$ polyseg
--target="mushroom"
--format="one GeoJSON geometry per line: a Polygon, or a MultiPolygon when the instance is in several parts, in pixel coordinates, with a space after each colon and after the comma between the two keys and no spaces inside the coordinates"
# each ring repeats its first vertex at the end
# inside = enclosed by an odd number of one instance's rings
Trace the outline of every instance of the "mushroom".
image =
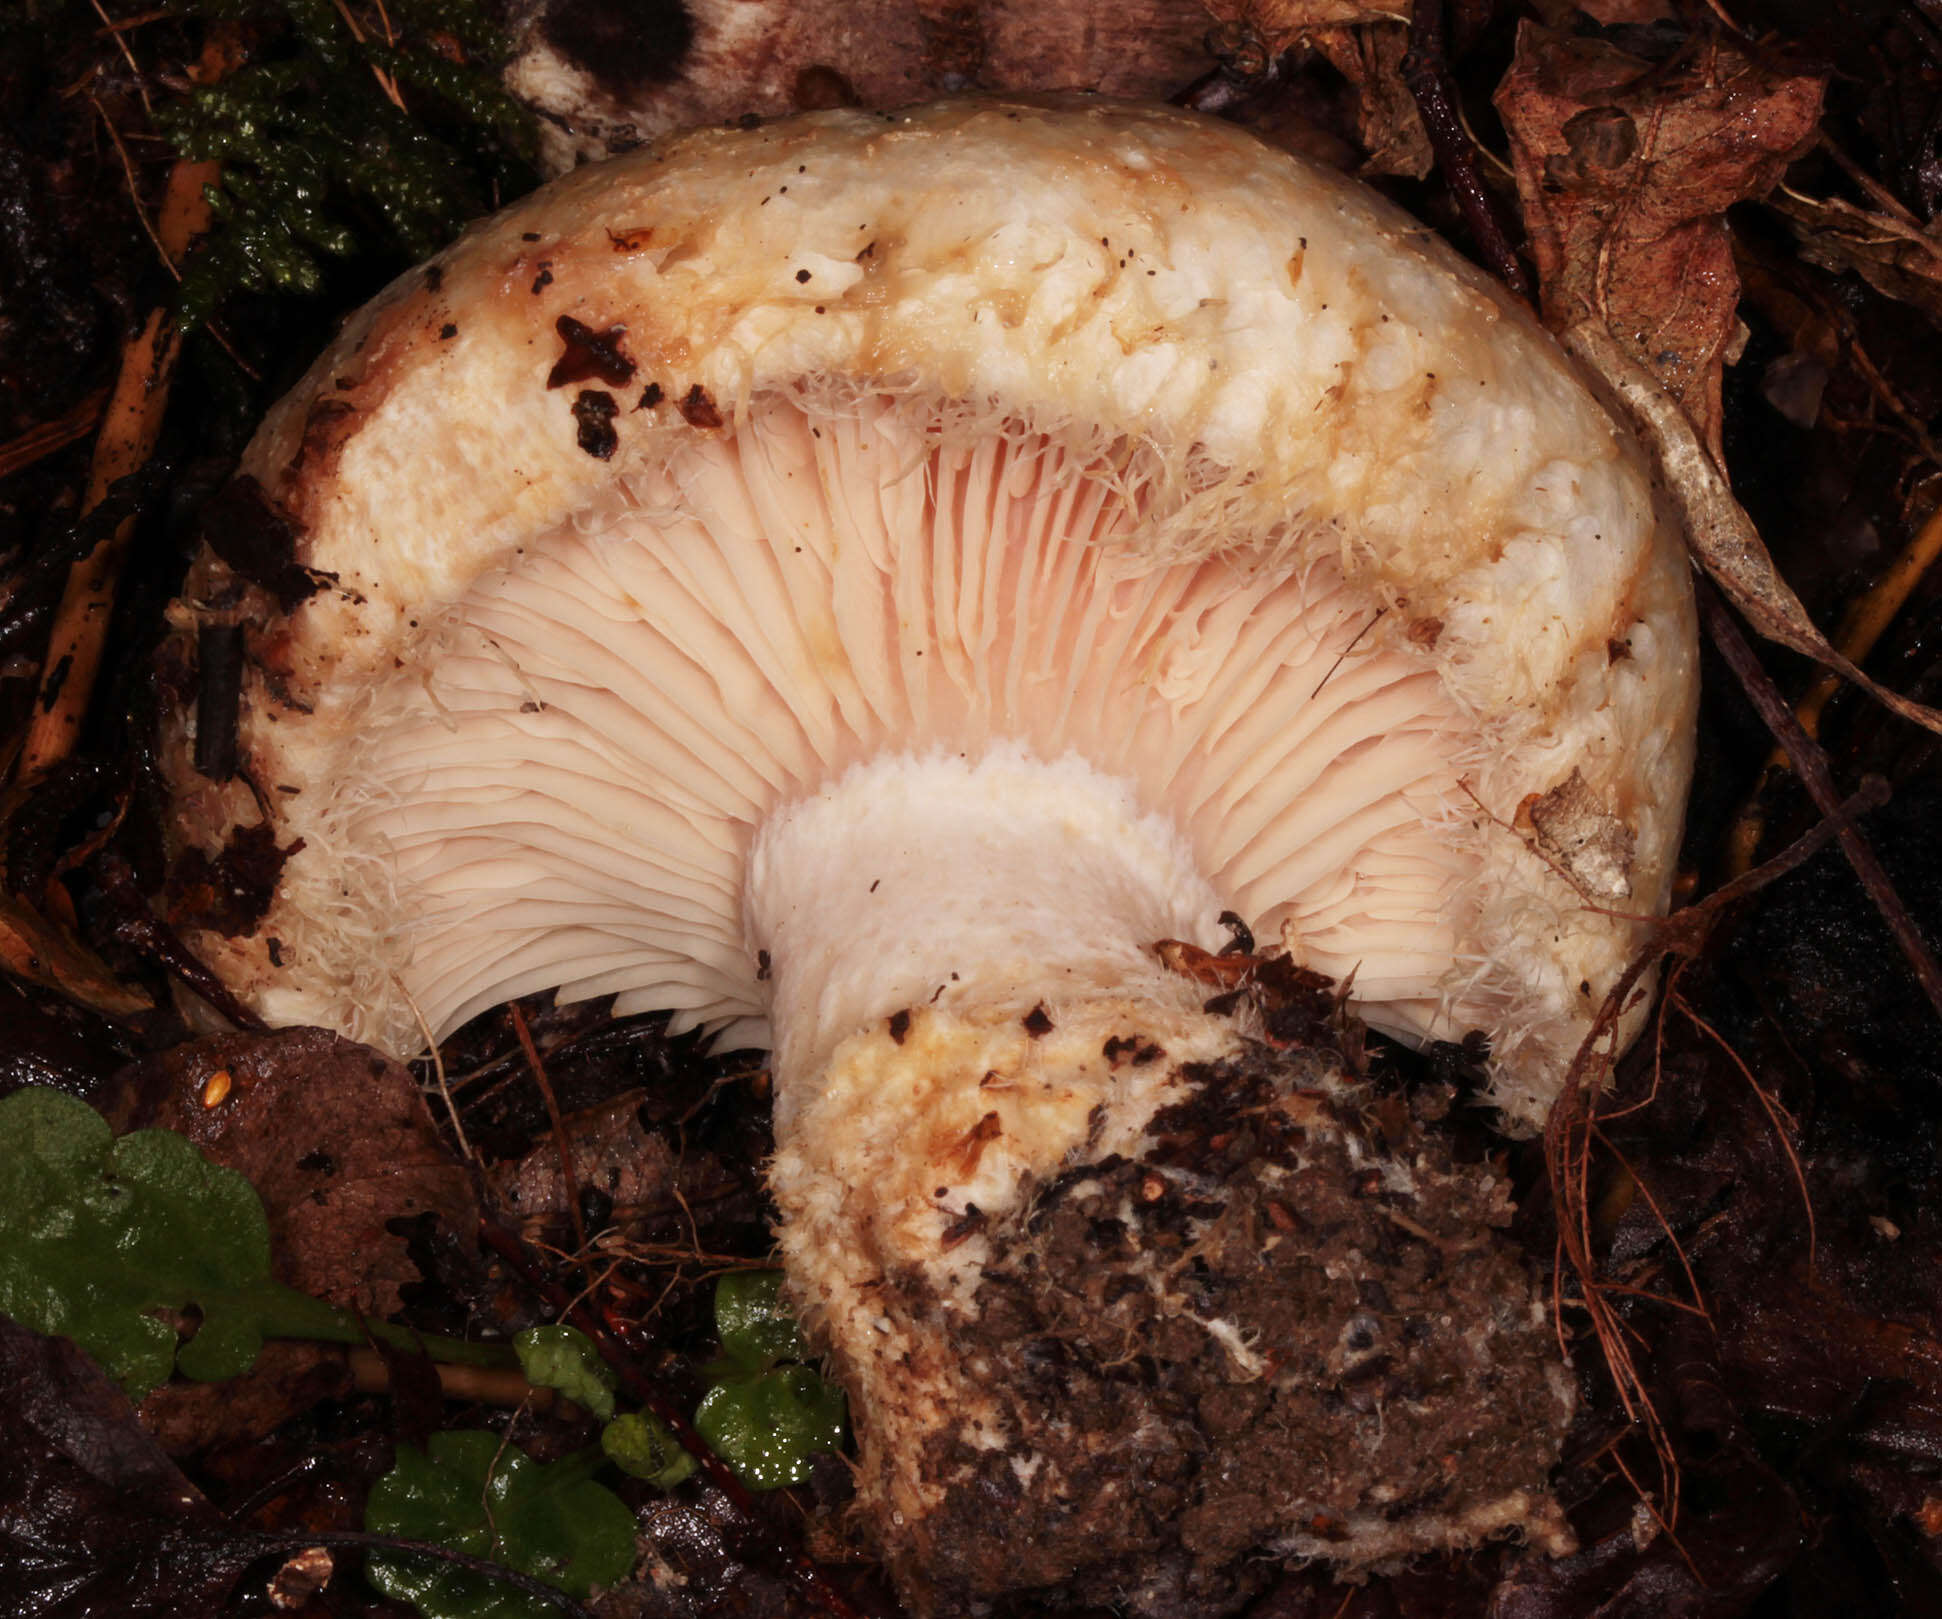
{"type": "MultiPolygon", "coordinates": [[[[1493,1100],[1513,1129],[1540,1125],[1571,1055],[1668,892],[1690,763],[1696,654],[1685,564],[1639,451],[1524,311],[1380,198],[1218,124],[1160,108],[1039,99],[941,103],[887,116],[840,111],[688,138],[581,170],[485,223],[367,307],[265,424],[175,614],[181,638],[247,626],[235,779],[197,776],[187,710],[170,738],[185,841],[207,850],[266,820],[290,855],[274,905],[252,933],[200,940],[238,992],[274,1022],[318,1022],[400,1053],[509,997],[550,989],[773,1048],[779,1236],[793,1295],[852,1394],[863,1517],[919,1605],[1061,1580],[1103,1546],[1129,1487],[1098,1474],[1105,1432],[1159,1434],[1166,1396],[1124,1421],[1061,1409],[1021,1346],[1060,1340],[1025,1255],[1061,1210],[1118,1246],[1100,1320],[1143,1297],[1122,1353],[1185,1325],[1235,1391],[1299,1383],[1263,1334],[1297,1328],[1218,1312],[1177,1267],[1212,1252],[1235,1130],[1207,1118],[1268,1119],[1249,1255],[1330,1253],[1328,1286],[1425,1288],[1472,1381],[1390,1391],[1390,1424],[1500,1403],[1535,1432],[1460,1481],[1361,1476],[1324,1511],[1295,1485],[1249,1488],[1273,1509],[1240,1543],[1362,1566],[1511,1526],[1559,1543],[1543,1482],[1571,1397],[1542,1354],[1541,1307],[1511,1261],[1439,1224],[1451,1209],[1501,1224],[1503,1189],[1401,1124],[1368,1125],[1352,1060],[1265,1073],[1262,1012],[1203,983],[1232,913],[1273,944],[1290,994],[1335,979],[1367,1023],[1409,1042],[1488,1034],[1493,1100]],[[1472,1260],[1352,1276],[1398,1233],[1472,1260]],[[1364,1214],[1300,1202],[1317,1175],[1367,1191],[1364,1214]],[[1465,1267],[1510,1289],[1450,1326],[1465,1267]],[[1011,1555],[1042,1530],[1060,1568],[1011,1555]]],[[[1363,1376],[1391,1309],[1326,1323],[1313,1375],[1363,1376]]],[[[1213,1485],[1170,1481],[1192,1568],[1228,1542],[1189,1510],[1213,1485]]],[[[1178,1465],[1218,1448],[1213,1385],[1178,1465]]]]}

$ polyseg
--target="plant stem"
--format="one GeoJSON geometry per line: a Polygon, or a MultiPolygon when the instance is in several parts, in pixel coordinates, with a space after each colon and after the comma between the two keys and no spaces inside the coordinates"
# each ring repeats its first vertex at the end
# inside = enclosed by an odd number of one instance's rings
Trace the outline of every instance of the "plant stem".
{"type": "Polygon", "coordinates": [[[421,1352],[440,1363],[497,1370],[517,1366],[516,1355],[510,1345],[457,1339],[435,1334],[424,1334],[388,1323],[375,1321],[271,1280],[237,1295],[240,1303],[258,1316],[266,1338],[290,1338],[361,1346],[374,1339],[406,1352],[421,1352]]]}
{"type": "MultiPolygon", "coordinates": [[[[1824,816],[1838,816],[1842,802],[1823,752],[1794,715],[1741,632],[1730,608],[1710,579],[1699,575],[1694,581],[1702,622],[1751,702],[1781,747],[1785,749],[1812,801],[1824,816]]],[[[1898,945],[1938,1017],[1942,1019],[1942,967],[1920,932],[1870,845],[1853,825],[1843,824],[1837,835],[1847,859],[1898,945]]]]}
{"type": "Polygon", "coordinates": [[[1527,305],[1534,299],[1530,281],[1498,216],[1478,167],[1474,143],[1462,120],[1445,47],[1445,0],[1418,0],[1412,11],[1408,48],[1402,63],[1402,77],[1412,96],[1441,171],[1487,265],[1527,305]]]}

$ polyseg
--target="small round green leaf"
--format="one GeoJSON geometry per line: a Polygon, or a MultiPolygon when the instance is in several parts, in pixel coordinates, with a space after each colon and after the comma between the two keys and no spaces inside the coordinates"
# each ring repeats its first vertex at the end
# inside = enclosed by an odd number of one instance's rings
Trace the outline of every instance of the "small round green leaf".
{"type": "Polygon", "coordinates": [[[782,1305],[780,1295],[782,1272],[775,1270],[731,1272],[717,1280],[714,1302],[715,1323],[725,1356],[747,1371],[763,1371],[780,1361],[803,1359],[808,1352],[795,1322],[782,1305]]]}
{"type": "Polygon", "coordinates": [[[671,1490],[695,1472],[697,1464],[668,1427],[649,1412],[635,1412],[622,1415],[605,1426],[600,1441],[603,1452],[619,1469],[664,1491],[671,1490]]]}
{"type": "Polygon", "coordinates": [[[846,1404],[843,1392],[799,1364],[759,1374],[729,1378],[710,1389],[697,1410],[694,1425],[709,1445],[752,1490],[765,1491],[807,1481],[813,1455],[841,1448],[846,1404]]]}
{"type": "Polygon", "coordinates": [[[535,1327],[517,1334],[513,1343],[526,1379],[535,1386],[557,1390],[603,1421],[613,1416],[617,1377],[588,1336],[572,1326],[557,1324],[535,1327]]]}
{"type": "MultiPolygon", "coordinates": [[[[369,1532],[431,1542],[504,1564],[579,1597],[624,1578],[635,1560],[635,1520],[620,1498],[588,1477],[603,1458],[595,1449],[544,1466],[490,1432],[471,1430],[433,1435],[425,1451],[400,1446],[395,1468],[371,1488],[364,1523],[369,1532]]],[[[407,1553],[381,1552],[367,1558],[367,1577],[381,1593],[416,1606],[428,1619],[546,1619],[558,1611],[542,1600],[481,1574],[407,1553]]]]}

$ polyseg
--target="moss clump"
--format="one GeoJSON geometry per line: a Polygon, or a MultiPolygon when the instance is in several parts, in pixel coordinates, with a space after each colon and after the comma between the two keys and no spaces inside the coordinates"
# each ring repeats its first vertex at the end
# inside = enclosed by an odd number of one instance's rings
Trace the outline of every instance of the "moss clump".
{"type": "Polygon", "coordinates": [[[181,156],[220,161],[221,176],[208,191],[216,222],[185,266],[178,307],[184,326],[198,326],[238,292],[320,292],[327,260],[368,252],[416,260],[438,249],[469,220],[529,187],[530,116],[497,80],[507,44],[476,0],[387,0],[383,6],[335,5],[331,0],[181,0],[186,12],[234,37],[240,61],[232,70],[158,112],[158,121],[181,156]]]}

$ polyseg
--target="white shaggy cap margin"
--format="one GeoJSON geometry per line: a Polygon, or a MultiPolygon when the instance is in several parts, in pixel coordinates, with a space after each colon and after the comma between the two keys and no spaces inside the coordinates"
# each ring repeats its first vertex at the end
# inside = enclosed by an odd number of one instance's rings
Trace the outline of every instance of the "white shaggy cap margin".
{"type": "Polygon", "coordinates": [[[192,573],[176,624],[253,619],[240,724],[242,780],[214,785],[188,767],[190,716],[172,738],[185,839],[209,848],[267,811],[301,848],[253,936],[197,941],[272,1020],[319,1022],[400,1051],[511,995],[552,987],[764,1040],[769,996],[743,910],[747,854],[765,820],[876,757],[1017,747],[1048,763],[1074,753],[1177,829],[1212,894],[1308,964],[1349,981],[1365,1018],[1410,1039],[1491,1033],[1499,1099],[1514,1120],[1541,1121],[1565,1063],[1668,890],[1690,764],[1696,658],[1685,564],[1638,451],[1530,318],[1413,222],[1361,188],[1213,122],[1169,111],[1078,100],[945,103],[887,116],[844,111],[686,138],[579,171],[487,222],[366,308],[265,424],[243,466],[298,531],[296,561],[331,581],[285,616],[208,555],[192,573]]]}

